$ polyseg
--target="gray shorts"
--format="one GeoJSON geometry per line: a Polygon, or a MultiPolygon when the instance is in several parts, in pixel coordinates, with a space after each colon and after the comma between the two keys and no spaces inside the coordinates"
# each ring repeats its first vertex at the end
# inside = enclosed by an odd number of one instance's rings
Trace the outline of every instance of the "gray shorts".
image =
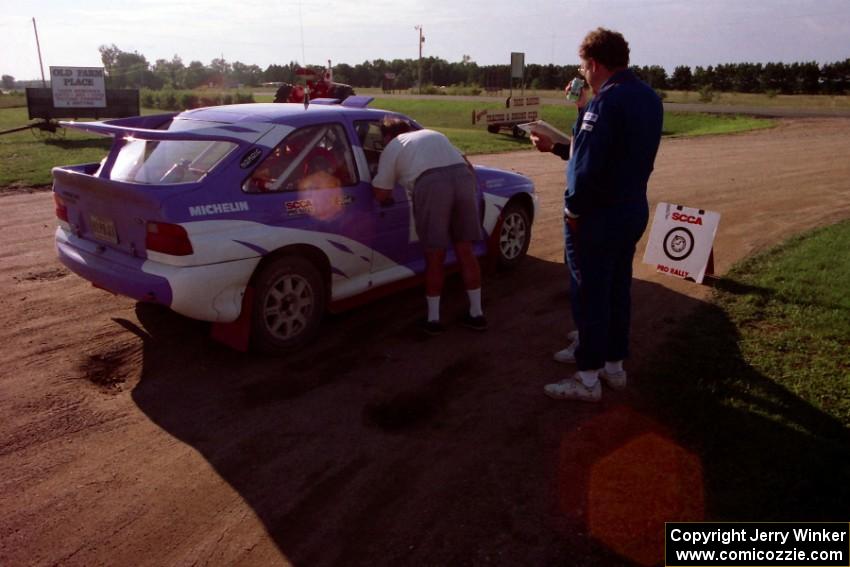
{"type": "Polygon", "coordinates": [[[465,163],[448,166],[431,169],[420,175],[414,183],[413,198],[414,218],[418,235],[425,249],[447,249],[455,242],[482,240],[481,220],[478,207],[475,175],[465,163]]]}

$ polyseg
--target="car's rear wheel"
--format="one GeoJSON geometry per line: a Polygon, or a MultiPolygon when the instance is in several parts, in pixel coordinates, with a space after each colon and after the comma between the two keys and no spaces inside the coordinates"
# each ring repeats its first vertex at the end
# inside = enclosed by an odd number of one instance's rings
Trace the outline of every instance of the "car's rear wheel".
{"type": "Polygon", "coordinates": [[[305,258],[294,256],[283,256],[274,260],[263,268],[255,280],[255,294],[252,309],[252,339],[259,350],[272,353],[285,352],[309,342],[318,331],[326,307],[326,290],[321,274],[314,264],[305,258]]]}
{"type": "Polygon", "coordinates": [[[490,133],[495,134],[499,133],[500,129],[501,128],[497,125],[488,125],[486,130],[490,133]]]}
{"type": "Polygon", "coordinates": [[[530,215],[526,207],[517,201],[512,201],[502,210],[502,221],[500,229],[498,244],[498,267],[509,269],[516,267],[526,255],[531,239],[531,226],[530,215]]]}

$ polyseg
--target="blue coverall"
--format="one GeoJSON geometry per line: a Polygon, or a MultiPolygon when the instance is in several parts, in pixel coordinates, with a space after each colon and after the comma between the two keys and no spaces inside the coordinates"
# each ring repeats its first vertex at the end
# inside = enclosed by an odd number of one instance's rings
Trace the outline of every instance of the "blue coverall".
{"type": "Polygon", "coordinates": [[[648,220],[647,182],[652,171],[662,132],[663,106],[657,94],[629,70],[620,70],[610,77],[580,114],[573,128],[573,152],[567,168],[567,188],[565,194],[565,255],[571,276],[571,298],[573,317],[579,332],[579,345],[575,353],[578,370],[602,369],[605,361],[624,360],[628,355],[631,302],[630,297],[633,258],[636,245],[646,228],[648,220]],[[567,219],[566,210],[579,218],[567,219]]]}

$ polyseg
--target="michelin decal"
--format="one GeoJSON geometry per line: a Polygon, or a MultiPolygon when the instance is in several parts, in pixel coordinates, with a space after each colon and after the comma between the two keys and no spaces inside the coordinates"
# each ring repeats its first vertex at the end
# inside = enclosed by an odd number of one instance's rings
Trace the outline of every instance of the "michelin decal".
{"type": "Polygon", "coordinates": [[[248,211],[249,207],[247,201],[238,201],[240,202],[216,203],[205,205],[190,206],[189,209],[190,216],[194,217],[237,212],[248,211]]]}

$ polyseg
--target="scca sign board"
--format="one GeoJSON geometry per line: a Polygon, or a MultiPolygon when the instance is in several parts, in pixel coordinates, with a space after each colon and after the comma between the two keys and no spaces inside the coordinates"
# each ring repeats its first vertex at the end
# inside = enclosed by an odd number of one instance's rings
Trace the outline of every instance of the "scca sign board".
{"type": "Polygon", "coordinates": [[[103,68],[79,67],[50,67],[51,81],[54,105],[57,108],[106,108],[106,93],[103,68]]]}
{"type": "Polygon", "coordinates": [[[658,272],[682,278],[689,278],[698,283],[702,283],[720,218],[720,213],[665,203],[659,203],[656,208],[648,242],[643,261],[648,264],[655,265],[658,272]]]}

